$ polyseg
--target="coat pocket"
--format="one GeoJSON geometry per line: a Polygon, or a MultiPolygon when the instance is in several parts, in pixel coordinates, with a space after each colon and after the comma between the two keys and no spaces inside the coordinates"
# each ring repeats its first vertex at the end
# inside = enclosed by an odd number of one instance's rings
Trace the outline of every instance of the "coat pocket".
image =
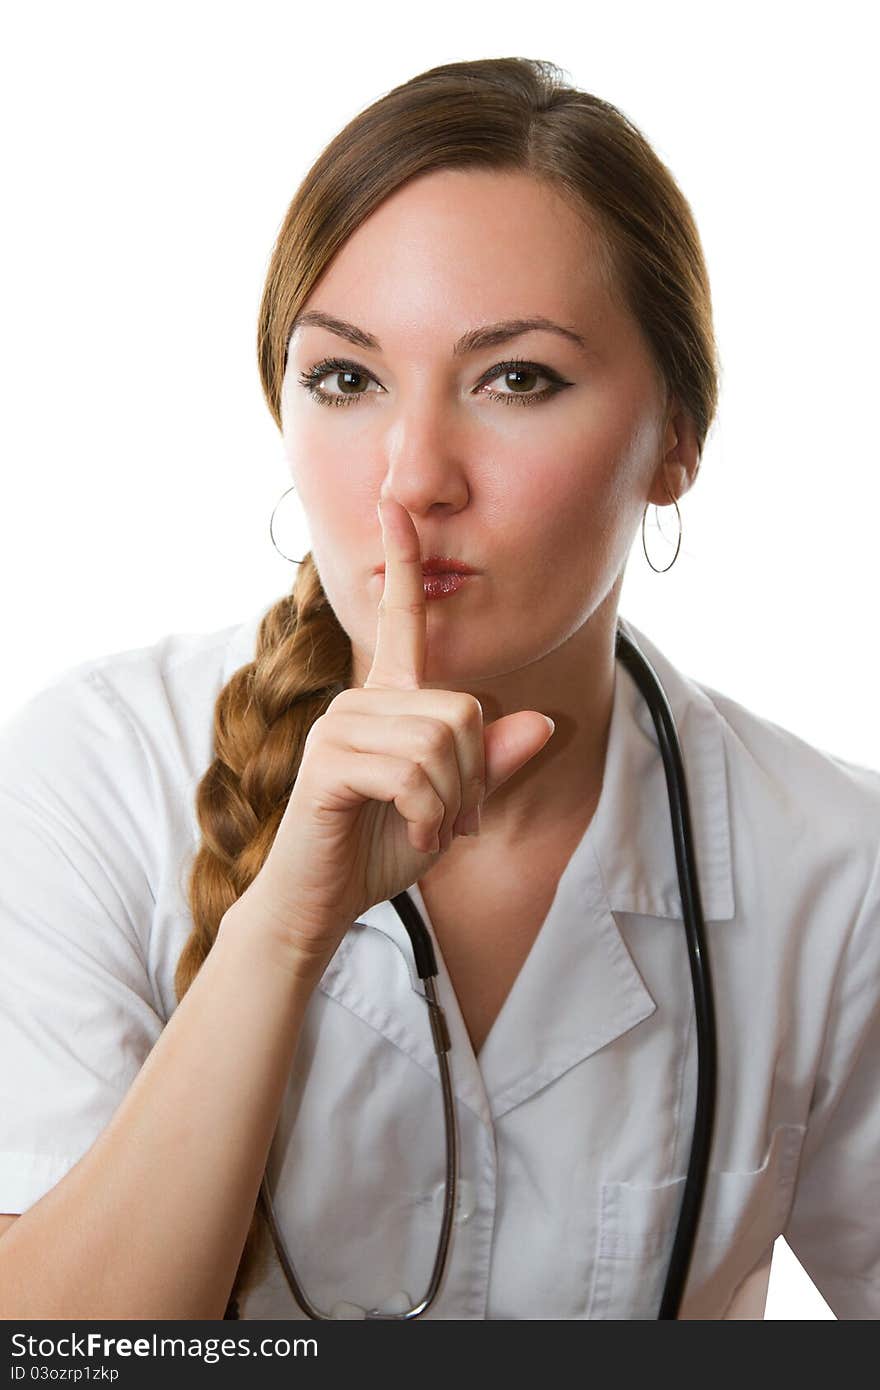
{"type": "MultiPolygon", "coordinates": [[[[756,1170],[709,1170],[689,1273],[679,1313],[681,1319],[722,1319],[737,1289],[784,1228],[793,1197],[794,1178],[806,1127],[801,1124],[782,1124],[773,1131],[765,1160],[756,1170]]],[[[660,1308],[686,1178],[685,1174],[655,1186],[612,1180],[601,1184],[597,1259],[587,1316],[592,1319],[656,1319],[660,1308]]]]}

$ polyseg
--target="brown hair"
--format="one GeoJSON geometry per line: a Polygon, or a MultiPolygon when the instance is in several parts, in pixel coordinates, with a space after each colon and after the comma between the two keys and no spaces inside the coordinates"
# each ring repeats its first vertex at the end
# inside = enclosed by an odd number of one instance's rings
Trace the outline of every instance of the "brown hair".
{"type": "MultiPolygon", "coordinates": [[[[526,172],[553,185],[598,236],[608,287],[640,326],[661,380],[692,418],[701,453],[717,404],[718,374],[707,271],[691,208],[668,170],[629,118],[608,102],[564,83],[562,70],[548,61],[506,57],[439,65],[401,84],[356,115],[319,155],[293,197],[273,249],[259,311],[257,349],[261,383],[271,414],[281,429],[281,394],[293,322],[324,269],[352,232],[391,194],[412,177],[447,168],[526,172]]],[[[191,872],[189,895],[193,926],[178,963],[174,984],[181,1000],[214,943],[222,917],[258,874],[272,843],[295,781],[308,729],[351,680],[351,643],[324,594],[311,552],[299,566],[292,591],[267,610],[259,626],[255,658],[232,676],[217,698],[214,713],[214,759],[199,783],[196,806],[202,837],[191,872]]],[[[269,1232],[257,1205],[230,1296],[232,1301],[264,1274],[269,1232]]]]}

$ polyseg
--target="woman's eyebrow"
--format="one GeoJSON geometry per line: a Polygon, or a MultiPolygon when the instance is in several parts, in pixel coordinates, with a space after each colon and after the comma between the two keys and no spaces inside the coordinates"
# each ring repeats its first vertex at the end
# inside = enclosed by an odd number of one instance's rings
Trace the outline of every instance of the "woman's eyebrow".
{"type": "MultiPolygon", "coordinates": [[[[542,316],[526,318],[514,318],[470,330],[461,336],[453,347],[453,356],[462,356],[486,347],[492,347],[532,330],[544,330],[556,333],[572,341],[584,351],[590,351],[585,339],[573,328],[559,324],[542,316]]],[[[346,321],[319,310],[309,310],[298,314],[292,325],[291,334],[299,327],[318,326],[346,339],[356,345],[374,351],[382,350],[378,339],[372,334],[346,321]]]]}

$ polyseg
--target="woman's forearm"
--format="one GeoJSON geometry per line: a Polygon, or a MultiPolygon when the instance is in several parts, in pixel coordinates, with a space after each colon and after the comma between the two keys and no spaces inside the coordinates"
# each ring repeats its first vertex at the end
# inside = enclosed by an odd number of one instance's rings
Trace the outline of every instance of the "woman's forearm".
{"type": "Polygon", "coordinates": [[[244,896],[225,917],[216,942],[105,1130],[62,1180],[16,1220],[0,1241],[0,1317],[7,1319],[222,1319],[255,1205],[307,1005],[321,972],[304,965],[301,969],[244,896]]]}

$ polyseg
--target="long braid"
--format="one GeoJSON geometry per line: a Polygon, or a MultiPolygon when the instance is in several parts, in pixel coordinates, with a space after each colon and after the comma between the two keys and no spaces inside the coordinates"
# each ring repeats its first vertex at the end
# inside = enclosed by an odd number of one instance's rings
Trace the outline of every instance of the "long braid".
{"type": "MultiPolygon", "coordinates": [[[[325,596],[310,553],[300,564],[293,591],[274,604],[260,620],[254,660],[237,670],[218,695],[214,710],[214,758],[199,782],[196,797],[197,820],[203,836],[190,874],[188,896],[193,925],[176,967],[175,990],[180,1003],[214,944],[223,916],[258,874],[272,845],[294,785],[309,728],[351,679],[351,643],[325,596]]],[[[232,1289],[227,1317],[238,1317],[237,1301],[245,1289],[264,1274],[270,1238],[260,1204],[256,1205],[232,1289]]]]}

